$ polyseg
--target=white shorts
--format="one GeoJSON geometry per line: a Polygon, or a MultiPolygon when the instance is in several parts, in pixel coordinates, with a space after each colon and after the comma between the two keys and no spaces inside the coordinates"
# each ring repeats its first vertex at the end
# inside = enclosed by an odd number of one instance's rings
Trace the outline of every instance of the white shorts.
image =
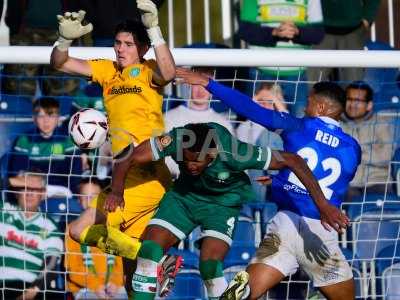
{"type": "Polygon", "coordinates": [[[345,281],[353,277],[352,271],[343,254],[339,247],[337,232],[333,230],[329,232],[322,226],[319,220],[303,217],[289,211],[279,211],[268,225],[266,234],[250,264],[261,263],[274,267],[286,276],[294,274],[300,266],[310,277],[316,287],[326,286],[345,281]]]}

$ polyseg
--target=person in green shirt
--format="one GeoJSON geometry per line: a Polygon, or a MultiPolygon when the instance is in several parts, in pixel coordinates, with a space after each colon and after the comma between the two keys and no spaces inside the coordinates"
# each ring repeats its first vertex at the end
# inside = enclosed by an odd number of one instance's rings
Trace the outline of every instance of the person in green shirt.
{"type": "Polygon", "coordinates": [[[248,169],[275,169],[290,168],[299,178],[309,191],[321,213],[321,219],[334,226],[345,227],[349,220],[338,209],[327,202],[317,182],[303,159],[295,154],[263,148],[242,142],[233,137],[225,127],[215,123],[198,123],[175,128],[165,135],[152,138],[142,143],[129,153],[122,154],[117,157],[113,174],[112,189],[113,193],[109,194],[105,204],[105,210],[112,211],[124,205],[123,192],[123,182],[128,169],[134,164],[143,164],[170,156],[179,164],[180,175],[170,190],[164,195],[159,208],[146,229],[142,238],[143,242],[138,254],[137,267],[132,282],[135,300],[154,299],[156,290],[157,266],[165,251],[187,236],[195,227],[200,226],[202,230],[202,238],[199,270],[206,285],[209,299],[217,299],[227,287],[227,283],[223,275],[222,262],[230,247],[233,232],[241,206],[254,196],[249,178],[244,171],[248,169]]]}

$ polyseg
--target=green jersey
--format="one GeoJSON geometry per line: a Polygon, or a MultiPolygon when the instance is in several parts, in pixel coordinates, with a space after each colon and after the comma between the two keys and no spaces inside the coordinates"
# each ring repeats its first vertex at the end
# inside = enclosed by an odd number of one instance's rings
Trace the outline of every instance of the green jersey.
{"type": "MultiPolygon", "coordinates": [[[[261,26],[278,27],[282,22],[291,21],[299,27],[316,25],[317,24],[322,24],[323,18],[320,0],[247,0],[242,3],[240,14],[240,20],[260,24],[261,26]]],[[[299,74],[299,71],[303,72],[306,68],[302,67],[280,67],[279,69],[275,67],[262,67],[261,70],[266,73],[272,75],[295,76],[299,74]]],[[[266,47],[254,45],[249,45],[249,49],[280,49],[284,48],[289,49],[308,49],[309,46],[302,44],[294,43],[292,40],[288,41],[279,40],[274,47],[266,47]]]]}
{"type": "Polygon", "coordinates": [[[215,123],[207,123],[208,126],[212,128],[209,135],[210,139],[207,138],[205,144],[213,139],[215,141],[217,150],[215,158],[199,176],[193,176],[187,173],[183,167],[183,144],[182,139],[185,134],[185,127],[181,127],[175,128],[160,139],[154,138],[150,140],[154,160],[162,159],[167,156],[171,156],[177,163],[180,169],[180,177],[174,182],[173,190],[181,194],[195,194],[196,198],[206,201],[219,202],[219,204],[227,206],[236,206],[254,199],[254,195],[251,186],[250,179],[244,171],[248,169],[268,169],[271,158],[271,148],[263,148],[242,142],[233,137],[225,127],[215,123]]]}
{"type": "Polygon", "coordinates": [[[39,212],[27,219],[19,207],[18,207],[5,202],[0,204],[1,213],[0,218],[0,255],[2,258],[0,264],[0,280],[15,280],[27,282],[33,282],[38,276],[40,272],[45,268],[44,263],[46,256],[60,256],[63,250],[63,240],[60,238],[61,234],[57,232],[57,228],[54,222],[46,216],[39,212]]]}

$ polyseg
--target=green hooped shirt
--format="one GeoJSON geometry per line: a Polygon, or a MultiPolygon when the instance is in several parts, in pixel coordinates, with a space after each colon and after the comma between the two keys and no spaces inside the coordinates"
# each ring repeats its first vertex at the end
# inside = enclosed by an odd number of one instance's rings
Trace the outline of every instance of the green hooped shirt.
{"type": "Polygon", "coordinates": [[[182,140],[184,136],[188,134],[185,127],[179,127],[174,129],[159,139],[154,137],[150,141],[154,160],[162,159],[167,156],[171,156],[178,164],[180,169],[180,175],[173,187],[173,191],[183,194],[192,194],[198,199],[211,202],[216,202],[225,206],[237,206],[254,199],[254,195],[252,189],[249,178],[244,171],[248,169],[268,169],[271,159],[271,148],[263,148],[242,142],[232,136],[226,128],[216,123],[205,123],[211,128],[205,142],[205,149],[213,139],[217,146],[217,150],[216,157],[202,173],[197,176],[193,176],[186,173],[182,162],[183,158],[182,140]]]}
{"type": "MultiPolygon", "coordinates": [[[[323,18],[320,0],[246,0],[242,2],[240,13],[240,20],[260,24],[261,26],[278,27],[283,21],[291,21],[299,27],[320,24],[323,22],[323,18]]],[[[278,69],[275,67],[262,67],[261,70],[266,73],[272,75],[292,76],[297,75],[299,71],[304,71],[305,68],[300,67],[282,67],[278,69]]],[[[280,49],[284,48],[291,49],[308,49],[310,46],[295,43],[291,41],[278,41],[273,49],[280,49]]],[[[249,49],[271,49],[271,47],[264,47],[253,45],[249,45],[249,49]]]]}

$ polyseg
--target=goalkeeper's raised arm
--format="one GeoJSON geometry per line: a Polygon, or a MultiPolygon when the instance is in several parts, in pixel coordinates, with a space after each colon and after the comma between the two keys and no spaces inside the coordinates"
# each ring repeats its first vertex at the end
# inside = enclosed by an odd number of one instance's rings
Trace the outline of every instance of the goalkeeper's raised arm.
{"type": "MultiPolygon", "coordinates": [[[[150,0],[137,0],[137,6],[141,13],[142,23],[130,20],[123,22],[116,27],[115,34],[114,50],[116,55],[116,67],[121,73],[127,67],[131,65],[145,63],[143,57],[148,50],[151,44],[154,48],[157,64],[157,69],[152,72],[152,79],[153,83],[159,86],[163,86],[172,80],[175,76],[175,64],[171,53],[163,38],[161,31],[158,25],[158,13],[156,5],[150,0]]],[[[81,10],[78,12],[67,12],[62,16],[58,15],[59,29],[59,37],[51,54],[50,64],[57,70],[71,74],[93,77],[98,70],[93,70],[94,66],[89,61],[76,58],[69,56],[68,50],[73,41],[92,31],[93,27],[92,24],[82,25],[85,16],[85,12],[81,10]]]]}
{"type": "Polygon", "coordinates": [[[158,13],[156,5],[150,0],[137,0],[137,6],[141,13],[142,21],[143,25],[147,28],[147,32],[150,40],[155,52],[158,69],[153,75],[153,81],[157,84],[162,86],[173,80],[175,76],[175,63],[169,48],[163,38],[162,33],[158,24],[158,13]]]}
{"type": "Polygon", "coordinates": [[[86,76],[92,76],[91,69],[87,61],[70,57],[68,53],[68,50],[73,41],[92,31],[93,27],[90,23],[84,26],[82,24],[86,13],[82,9],[78,12],[67,12],[62,16],[57,14],[57,18],[59,23],[59,37],[51,54],[50,63],[55,69],[68,73],[86,76]]]}

